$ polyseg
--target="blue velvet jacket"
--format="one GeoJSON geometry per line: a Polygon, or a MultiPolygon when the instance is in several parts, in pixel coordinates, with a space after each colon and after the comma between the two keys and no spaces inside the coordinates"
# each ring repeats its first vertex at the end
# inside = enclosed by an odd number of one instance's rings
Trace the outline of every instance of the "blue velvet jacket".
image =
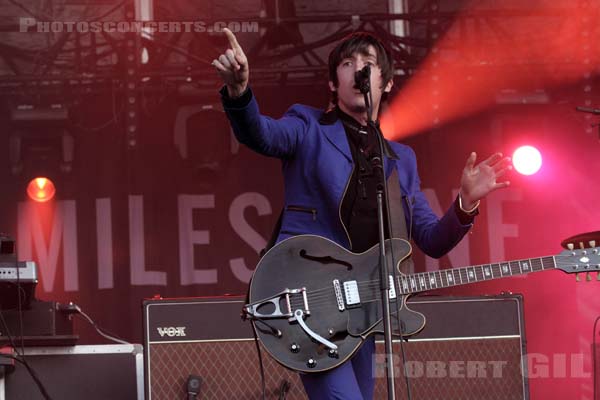
{"type": "MultiPolygon", "coordinates": [[[[341,217],[341,206],[354,166],[346,134],[341,120],[329,125],[319,122],[324,111],[302,105],[294,105],[278,120],[260,114],[256,99],[252,95],[249,103],[239,107],[230,105],[224,102],[225,110],[238,140],[260,154],[282,159],[285,190],[285,202],[281,226],[277,242],[294,235],[303,234],[313,234],[325,237],[347,248],[351,248],[350,239],[341,217]]],[[[397,169],[402,196],[406,199],[404,206],[407,229],[412,233],[412,238],[421,250],[431,257],[441,257],[453,248],[469,230],[471,225],[463,225],[460,221],[454,207],[450,207],[441,219],[434,214],[421,190],[414,151],[407,146],[393,142],[388,142],[399,159],[386,158],[384,164],[387,177],[393,168],[397,169]]]]}

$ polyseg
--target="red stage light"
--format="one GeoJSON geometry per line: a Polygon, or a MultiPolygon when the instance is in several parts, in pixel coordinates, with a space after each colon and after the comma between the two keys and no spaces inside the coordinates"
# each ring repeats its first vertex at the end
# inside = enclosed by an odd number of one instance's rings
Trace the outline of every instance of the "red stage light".
{"type": "Polygon", "coordinates": [[[532,175],[536,173],[540,170],[542,163],[542,159],[541,154],[535,147],[531,146],[521,146],[514,152],[512,157],[513,165],[516,171],[524,175],[532,175]]]}
{"type": "Polygon", "coordinates": [[[394,99],[387,110],[381,117],[381,127],[388,139],[397,140],[440,126],[445,123],[472,115],[496,104],[502,91],[507,89],[519,93],[534,93],[538,89],[559,86],[578,81],[600,66],[600,52],[590,50],[592,45],[587,45],[585,41],[597,42],[595,19],[598,8],[595,2],[582,2],[575,5],[573,1],[561,0],[542,0],[529,7],[524,7],[520,16],[510,0],[480,0],[469,2],[455,18],[451,27],[436,43],[434,48],[394,99]],[[498,26],[491,17],[485,16],[486,10],[501,10],[518,14],[514,18],[507,16],[502,18],[501,30],[491,28],[491,33],[482,34],[484,21],[490,21],[490,27],[498,26]],[[555,14],[560,24],[531,25],[555,14]],[[481,24],[479,28],[471,30],[468,26],[481,24]],[[528,39],[514,40],[521,35],[528,39]],[[580,60],[574,62],[564,60],[580,60]]]}
{"type": "Polygon", "coordinates": [[[54,183],[49,179],[45,177],[36,177],[30,181],[27,187],[27,193],[29,197],[33,200],[37,202],[46,202],[52,199],[56,193],[56,189],[54,183]]]}

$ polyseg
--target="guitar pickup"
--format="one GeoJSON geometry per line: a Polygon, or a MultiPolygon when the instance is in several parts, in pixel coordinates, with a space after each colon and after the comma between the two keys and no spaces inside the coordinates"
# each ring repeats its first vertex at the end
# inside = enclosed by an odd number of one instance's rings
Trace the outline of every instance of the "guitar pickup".
{"type": "Polygon", "coordinates": [[[243,310],[246,315],[253,319],[263,319],[286,318],[290,320],[294,320],[294,310],[292,310],[291,298],[298,296],[302,297],[303,308],[296,308],[302,310],[304,315],[310,315],[310,311],[308,305],[306,287],[297,289],[286,289],[279,293],[268,298],[245,305],[243,310]],[[273,310],[270,312],[264,312],[258,311],[262,308],[273,310]]]}
{"type": "Polygon", "coordinates": [[[354,280],[352,281],[347,281],[343,283],[345,302],[347,307],[357,306],[361,304],[360,296],[358,288],[358,283],[354,280]]]}
{"type": "MultiPolygon", "coordinates": [[[[347,281],[343,283],[343,290],[344,294],[345,306],[349,308],[355,307],[360,305],[361,303],[360,295],[357,281],[353,280],[354,281],[347,281]]],[[[337,279],[333,281],[334,289],[339,310],[344,312],[344,301],[341,300],[341,295],[339,287],[339,282],[337,279]]],[[[393,276],[389,275],[389,287],[388,293],[389,299],[396,299],[397,295],[396,288],[394,284],[393,276]]]]}

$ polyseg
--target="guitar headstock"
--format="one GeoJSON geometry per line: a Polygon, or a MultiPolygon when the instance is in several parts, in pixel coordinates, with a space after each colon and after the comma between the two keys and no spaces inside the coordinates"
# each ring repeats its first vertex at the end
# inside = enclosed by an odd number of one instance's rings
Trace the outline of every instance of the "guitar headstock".
{"type": "Polygon", "coordinates": [[[591,281],[592,279],[591,272],[597,272],[596,280],[600,281],[600,253],[600,247],[596,247],[596,241],[592,240],[587,243],[588,247],[583,242],[579,242],[579,248],[576,248],[575,243],[566,243],[567,250],[565,250],[555,257],[556,264],[556,268],[568,273],[576,273],[576,281],[580,281],[579,273],[586,273],[586,281],[591,281]]]}

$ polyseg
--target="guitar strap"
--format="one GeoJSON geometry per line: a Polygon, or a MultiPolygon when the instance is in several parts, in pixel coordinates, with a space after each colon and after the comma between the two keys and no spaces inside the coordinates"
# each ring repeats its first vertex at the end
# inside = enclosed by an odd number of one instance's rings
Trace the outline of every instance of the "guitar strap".
{"type": "MultiPolygon", "coordinates": [[[[389,223],[391,234],[393,238],[401,238],[408,241],[411,239],[408,234],[404,210],[404,201],[409,201],[409,199],[401,194],[397,168],[394,167],[391,174],[387,179],[388,197],[389,197],[388,202],[390,210],[390,219],[389,223]]],[[[409,257],[402,262],[401,267],[403,273],[414,273],[414,265],[411,257],[409,257]]],[[[408,208],[410,211],[410,203],[408,208]]]]}
{"type": "Polygon", "coordinates": [[[388,193],[389,199],[388,203],[390,208],[390,218],[389,225],[391,229],[392,237],[406,239],[404,240],[409,240],[403,206],[403,198],[401,194],[397,168],[393,168],[393,171],[387,179],[388,193]]]}

